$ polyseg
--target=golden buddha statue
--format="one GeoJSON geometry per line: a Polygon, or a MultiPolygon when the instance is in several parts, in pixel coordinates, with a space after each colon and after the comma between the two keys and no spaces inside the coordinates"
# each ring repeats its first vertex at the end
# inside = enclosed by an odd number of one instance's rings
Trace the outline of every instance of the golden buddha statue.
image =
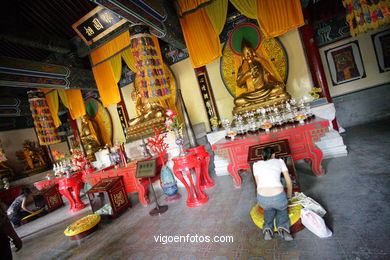
{"type": "Polygon", "coordinates": [[[139,124],[144,123],[150,120],[158,118],[164,118],[165,116],[165,110],[161,105],[156,102],[150,102],[144,99],[142,99],[141,95],[138,90],[134,90],[131,94],[132,99],[135,103],[135,108],[137,117],[134,118],[129,121],[129,126],[135,126],[139,124]]]}
{"type": "Polygon", "coordinates": [[[234,112],[240,113],[262,107],[281,103],[290,99],[290,95],[286,92],[284,83],[276,79],[276,77],[262,64],[267,64],[266,60],[259,57],[249,43],[244,39],[241,47],[243,58],[242,62],[238,70],[236,82],[239,88],[245,88],[246,91],[235,98],[234,103],[235,105],[234,112]]]}
{"type": "Polygon", "coordinates": [[[91,161],[95,161],[95,152],[97,152],[102,146],[100,134],[98,127],[94,125],[94,124],[87,115],[82,116],[81,136],[81,140],[83,144],[86,154],[91,161]]]}

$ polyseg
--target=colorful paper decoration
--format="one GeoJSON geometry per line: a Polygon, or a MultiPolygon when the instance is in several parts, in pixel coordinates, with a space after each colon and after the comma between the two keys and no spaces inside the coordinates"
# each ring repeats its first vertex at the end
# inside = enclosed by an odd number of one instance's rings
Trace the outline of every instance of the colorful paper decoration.
{"type": "Polygon", "coordinates": [[[379,0],[375,1],[359,0],[343,0],[343,4],[346,9],[346,19],[350,26],[350,31],[352,36],[355,36],[359,34],[365,33],[366,31],[373,30],[386,26],[390,23],[390,12],[389,10],[390,0],[379,0]]]}
{"type": "Polygon", "coordinates": [[[35,127],[39,142],[40,145],[46,145],[53,144],[61,142],[61,141],[56,131],[53,119],[52,117],[45,98],[44,93],[38,90],[33,90],[28,92],[28,99],[30,104],[30,108],[34,122],[35,127]]]}
{"type": "Polygon", "coordinates": [[[136,77],[139,77],[139,90],[143,98],[155,101],[168,98],[169,96],[169,85],[167,81],[162,62],[159,53],[159,46],[155,46],[159,41],[154,41],[151,34],[143,30],[133,34],[132,31],[130,39],[133,55],[136,61],[135,65],[137,70],[136,77]]]}

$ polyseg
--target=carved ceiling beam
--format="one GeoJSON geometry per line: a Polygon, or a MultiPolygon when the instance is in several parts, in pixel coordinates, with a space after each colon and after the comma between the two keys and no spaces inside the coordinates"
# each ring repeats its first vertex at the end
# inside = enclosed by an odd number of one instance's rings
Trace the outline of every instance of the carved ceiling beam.
{"type": "Polygon", "coordinates": [[[63,66],[20,59],[5,57],[0,57],[0,86],[16,87],[35,88],[71,89],[96,90],[96,84],[93,76],[92,71],[88,70],[72,68],[63,66]]]}

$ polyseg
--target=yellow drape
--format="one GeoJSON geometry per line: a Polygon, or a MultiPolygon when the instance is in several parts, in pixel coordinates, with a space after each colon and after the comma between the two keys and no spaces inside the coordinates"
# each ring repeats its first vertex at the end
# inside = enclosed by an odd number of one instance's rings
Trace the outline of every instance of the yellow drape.
{"type": "Polygon", "coordinates": [[[217,35],[219,35],[222,31],[224,27],[226,20],[228,4],[228,0],[214,0],[213,2],[205,7],[206,10],[209,18],[217,35]]]}
{"type": "Polygon", "coordinates": [[[304,22],[300,0],[257,0],[257,18],[259,25],[263,32],[266,38],[276,37],[301,26],[304,25],[304,22]]]}
{"type": "Polygon", "coordinates": [[[191,11],[199,7],[201,6],[199,5],[204,5],[211,1],[209,0],[178,0],[175,2],[177,2],[179,14],[181,16],[185,13],[189,11],[191,11]]]}
{"type": "Polygon", "coordinates": [[[192,64],[193,67],[196,68],[204,66],[212,62],[221,56],[221,48],[219,38],[214,30],[206,11],[204,8],[202,8],[193,13],[190,13],[179,19],[183,30],[183,34],[192,64]]]}
{"type": "Polygon", "coordinates": [[[56,128],[57,128],[62,124],[60,120],[58,115],[59,105],[58,95],[56,90],[49,89],[45,89],[41,88],[42,89],[38,89],[44,93],[45,93],[45,97],[51,114],[52,116],[55,127],[56,128]]]}
{"type": "Polygon", "coordinates": [[[113,57],[108,61],[110,65],[116,83],[118,83],[121,77],[122,67],[121,55],[119,54],[113,57]]]}
{"type": "Polygon", "coordinates": [[[134,56],[131,50],[131,48],[129,48],[127,49],[121,53],[121,55],[126,64],[133,72],[137,72],[135,65],[135,61],[134,56]]]}
{"type": "Polygon", "coordinates": [[[257,19],[257,5],[256,0],[230,0],[230,1],[233,5],[240,13],[249,18],[253,19],[257,19]]]}
{"type": "Polygon", "coordinates": [[[70,106],[68,101],[68,97],[66,93],[66,90],[62,89],[57,89],[59,90],[56,90],[58,94],[60,97],[61,101],[64,105],[66,108],[70,109],[70,106]]]}
{"type": "Polygon", "coordinates": [[[66,92],[69,107],[69,111],[72,119],[76,120],[74,119],[80,118],[86,114],[86,110],[84,102],[82,95],[81,90],[77,89],[67,89],[66,92]]]}
{"type": "Polygon", "coordinates": [[[121,72],[121,59],[123,52],[126,52],[124,59],[130,68],[134,68],[134,62],[131,58],[129,44],[130,46],[130,35],[128,31],[126,31],[91,53],[90,55],[93,68],[92,69],[102,102],[105,108],[106,107],[121,101],[119,89],[116,83],[119,81],[121,72]],[[111,62],[110,60],[115,59],[111,62]]]}
{"type": "Polygon", "coordinates": [[[104,107],[107,107],[111,105],[119,103],[121,100],[119,89],[116,82],[111,68],[109,62],[105,62],[97,66],[92,69],[101,99],[104,107]]]}

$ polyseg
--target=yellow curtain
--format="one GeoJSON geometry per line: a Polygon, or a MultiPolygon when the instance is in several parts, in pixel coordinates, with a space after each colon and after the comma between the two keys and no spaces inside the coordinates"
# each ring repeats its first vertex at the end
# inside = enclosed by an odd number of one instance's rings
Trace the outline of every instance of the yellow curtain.
{"type": "Polygon", "coordinates": [[[57,89],[59,90],[56,90],[58,94],[59,95],[62,102],[67,109],[70,109],[70,107],[67,94],[66,95],[66,90],[62,89],[57,89]]]}
{"type": "Polygon", "coordinates": [[[119,89],[116,82],[111,68],[109,62],[105,62],[97,66],[92,68],[92,69],[101,99],[104,107],[108,107],[108,106],[119,103],[121,100],[119,89]]]}
{"type": "Polygon", "coordinates": [[[230,1],[237,10],[242,14],[249,18],[253,19],[257,19],[257,5],[256,0],[230,0],[230,1]]]}
{"type": "Polygon", "coordinates": [[[57,128],[62,124],[59,118],[58,113],[59,107],[59,103],[57,91],[58,90],[40,88],[42,89],[38,89],[44,93],[45,93],[45,97],[51,114],[52,116],[55,128],[57,128]]]}
{"type": "Polygon", "coordinates": [[[214,30],[206,11],[204,8],[202,8],[193,13],[190,13],[179,19],[183,30],[183,34],[192,64],[193,67],[196,68],[204,66],[212,62],[221,56],[221,48],[219,38],[214,30]]]}
{"type": "Polygon", "coordinates": [[[208,3],[208,2],[212,2],[209,0],[177,0],[176,2],[178,6],[179,15],[181,16],[187,12],[190,11],[192,11],[197,8],[208,3]]]}
{"type": "Polygon", "coordinates": [[[214,0],[213,2],[205,7],[206,10],[209,18],[217,35],[219,35],[222,31],[224,27],[226,20],[228,4],[228,0],[214,0]]]}
{"type": "MultiPolygon", "coordinates": [[[[130,43],[130,37],[129,30],[123,33],[97,49],[90,54],[93,74],[97,85],[102,102],[105,107],[115,104],[121,101],[119,89],[116,83],[120,80],[121,66],[121,52],[131,49],[124,49],[129,47],[130,43]],[[111,58],[115,58],[113,62],[109,62],[111,58]]],[[[126,58],[130,64],[132,60],[128,57],[129,55],[127,54],[126,58]]]]}
{"type": "Polygon", "coordinates": [[[123,59],[127,65],[130,69],[131,70],[136,73],[137,71],[136,67],[135,66],[135,61],[134,56],[131,50],[131,48],[129,48],[127,49],[121,53],[121,55],[123,59]]]}
{"type": "Polygon", "coordinates": [[[265,0],[257,0],[257,18],[259,25],[263,32],[266,38],[276,37],[301,26],[304,25],[304,22],[300,0],[271,0],[273,1],[265,0]]]}
{"type": "Polygon", "coordinates": [[[86,114],[86,111],[84,101],[82,95],[81,90],[77,89],[67,89],[66,92],[69,108],[70,114],[72,119],[76,120],[74,119],[80,118],[86,114]]]}
{"type": "Polygon", "coordinates": [[[110,65],[116,83],[118,83],[121,77],[122,67],[121,55],[119,54],[117,55],[116,55],[109,60],[108,61],[110,65]]]}

